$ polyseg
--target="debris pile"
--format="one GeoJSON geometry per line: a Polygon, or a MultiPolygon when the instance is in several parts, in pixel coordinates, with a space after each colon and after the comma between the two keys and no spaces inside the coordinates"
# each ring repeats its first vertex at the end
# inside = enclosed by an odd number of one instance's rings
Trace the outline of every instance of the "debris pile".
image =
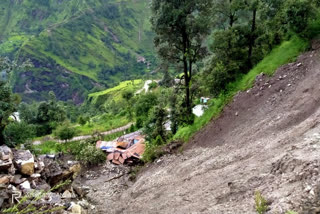
{"type": "Polygon", "coordinates": [[[61,157],[53,155],[44,155],[36,157],[28,150],[21,150],[11,149],[6,146],[0,146],[0,212],[18,203],[23,197],[27,197],[27,201],[21,204],[21,209],[31,203],[36,208],[46,207],[46,209],[50,209],[58,207],[63,207],[63,213],[74,213],[75,209],[84,211],[76,213],[86,213],[88,208],[94,208],[90,206],[82,207],[81,204],[88,204],[85,200],[79,201],[85,194],[84,187],[71,183],[60,184],[67,181],[73,181],[80,172],[81,168],[80,162],[72,161],[68,161],[64,163],[58,160],[61,157]],[[39,200],[34,200],[38,195],[42,195],[39,200]],[[60,185],[56,190],[52,189],[60,185]]]}
{"type": "Polygon", "coordinates": [[[118,165],[123,164],[131,164],[136,162],[141,159],[143,154],[145,150],[145,139],[143,135],[138,131],[121,137],[114,141],[107,142],[103,141],[98,141],[96,145],[97,149],[101,149],[107,153],[107,160],[111,161],[113,163],[118,165]]]}

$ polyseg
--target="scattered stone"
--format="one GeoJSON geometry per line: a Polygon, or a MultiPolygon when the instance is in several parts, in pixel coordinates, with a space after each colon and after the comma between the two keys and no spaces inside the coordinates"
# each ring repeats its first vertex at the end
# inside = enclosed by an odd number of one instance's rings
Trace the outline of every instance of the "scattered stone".
{"type": "Polygon", "coordinates": [[[49,191],[51,187],[46,183],[41,184],[39,186],[39,183],[36,187],[37,190],[40,190],[49,191]]]}
{"type": "Polygon", "coordinates": [[[299,63],[298,62],[297,67],[300,67],[302,64],[303,63],[299,63]]]}
{"type": "Polygon", "coordinates": [[[237,112],[236,111],[235,116],[238,116],[240,114],[237,112]]]}
{"type": "Polygon", "coordinates": [[[22,175],[18,174],[17,174],[13,177],[12,182],[13,184],[18,185],[26,181],[27,179],[26,178],[22,178],[22,175]]]}
{"type": "Polygon", "coordinates": [[[68,190],[66,190],[62,195],[62,199],[71,199],[72,197],[72,195],[70,191],[68,190]]]}
{"type": "Polygon", "coordinates": [[[73,204],[71,208],[71,210],[72,214],[83,214],[81,206],[77,204],[73,204]]]}
{"type": "Polygon", "coordinates": [[[6,170],[8,170],[12,165],[13,154],[10,148],[6,146],[0,146],[0,169],[1,171],[6,170]]]}
{"type": "Polygon", "coordinates": [[[0,177],[0,184],[8,184],[12,178],[9,176],[5,175],[5,176],[0,177]]]}
{"type": "Polygon", "coordinates": [[[30,182],[28,181],[27,181],[23,182],[23,183],[19,185],[20,189],[25,190],[30,190],[31,188],[30,182]]]}
{"type": "Polygon", "coordinates": [[[30,176],[32,179],[36,179],[41,177],[41,175],[39,174],[33,174],[30,176]]]}
{"type": "Polygon", "coordinates": [[[74,183],[72,185],[73,190],[81,197],[82,197],[86,196],[89,192],[90,191],[90,187],[86,186],[81,186],[80,184],[74,183]]]}

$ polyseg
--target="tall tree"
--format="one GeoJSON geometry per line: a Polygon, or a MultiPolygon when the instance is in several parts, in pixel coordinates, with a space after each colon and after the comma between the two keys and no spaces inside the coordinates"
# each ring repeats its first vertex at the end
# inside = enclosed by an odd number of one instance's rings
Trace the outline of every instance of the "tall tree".
{"type": "MultiPolygon", "coordinates": [[[[3,133],[5,128],[9,121],[9,117],[17,110],[17,107],[20,102],[20,97],[17,95],[12,93],[11,88],[9,84],[9,81],[4,79],[0,79],[0,145],[5,143],[4,133],[3,133]]],[[[5,72],[9,75],[13,70],[17,69],[24,68],[32,65],[28,62],[24,63],[20,66],[18,66],[16,62],[12,61],[7,58],[1,58],[0,56],[0,72],[5,72]]],[[[10,80],[10,77],[6,78],[10,80]]]]}
{"type": "Polygon", "coordinates": [[[151,5],[152,11],[152,15],[151,22],[156,35],[154,42],[160,56],[165,61],[182,64],[183,66],[185,93],[185,104],[188,116],[192,115],[192,101],[190,97],[190,86],[193,73],[193,65],[200,59],[204,57],[207,51],[203,43],[204,38],[210,33],[207,19],[211,6],[211,0],[153,0],[151,5]]]}
{"type": "Polygon", "coordinates": [[[214,26],[217,28],[221,28],[225,29],[228,28],[232,28],[237,21],[238,21],[240,14],[240,13],[244,6],[244,0],[214,0],[213,2],[213,6],[214,26]]]}

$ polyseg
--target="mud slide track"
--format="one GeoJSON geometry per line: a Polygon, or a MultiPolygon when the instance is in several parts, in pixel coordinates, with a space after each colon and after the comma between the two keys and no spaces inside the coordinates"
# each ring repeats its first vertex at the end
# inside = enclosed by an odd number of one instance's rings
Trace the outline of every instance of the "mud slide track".
{"type": "Polygon", "coordinates": [[[96,202],[99,213],[187,213],[240,214],[255,213],[254,202],[254,192],[259,190],[269,202],[270,213],[284,213],[288,210],[294,210],[300,213],[314,213],[320,205],[317,199],[320,194],[320,108],[320,62],[319,49],[314,45],[314,49],[300,56],[297,61],[279,68],[274,76],[270,78],[262,75],[258,76],[254,87],[247,91],[239,93],[225,109],[219,118],[214,120],[193,137],[183,153],[164,156],[139,174],[135,182],[125,190],[111,193],[112,197],[103,197],[108,193],[111,184],[96,184],[98,191],[92,195],[92,200],[96,202]]]}

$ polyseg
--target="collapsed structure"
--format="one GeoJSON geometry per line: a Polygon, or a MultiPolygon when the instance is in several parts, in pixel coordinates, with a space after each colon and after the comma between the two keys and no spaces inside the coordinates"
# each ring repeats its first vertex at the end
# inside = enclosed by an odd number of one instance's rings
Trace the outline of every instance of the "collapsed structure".
{"type": "Polygon", "coordinates": [[[111,161],[113,163],[118,165],[123,164],[131,164],[136,162],[140,160],[145,150],[145,138],[141,133],[140,131],[136,131],[138,132],[131,133],[123,136],[114,141],[108,141],[110,142],[102,141],[98,141],[96,145],[97,148],[102,150],[106,152],[107,154],[107,160],[111,161]]]}

